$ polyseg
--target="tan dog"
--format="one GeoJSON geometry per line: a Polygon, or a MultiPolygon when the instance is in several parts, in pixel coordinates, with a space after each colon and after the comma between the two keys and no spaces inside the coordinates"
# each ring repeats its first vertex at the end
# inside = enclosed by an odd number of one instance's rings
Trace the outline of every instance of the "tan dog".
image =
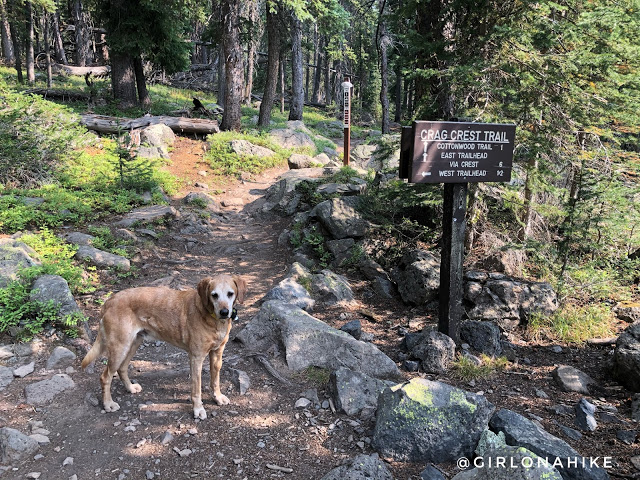
{"type": "Polygon", "coordinates": [[[104,409],[108,412],[116,411],[121,407],[112,400],[110,389],[113,376],[117,372],[125,387],[131,393],[138,393],[142,389],[140,385],[131,383],[127,371],[129,362],[146,336],[165,341],[187,351],[189,355],[191,378],[191,397],[195,418],[206,419],[201,397],[201,374],[204,357],[209,354],[212,393],[214,401],[219,405],[229,404],[229,399],[220,392],[220,373],[223,351],[228,340],[234,303],[243,303],[246,292],[246,281],[238,276],[221,275],[200,281],[196,290],[178,291],[163,287],[144,287],[128,289],[117,293],[107,300],[102,308],[102,316],[96,341],[82,362],[82,369],[103,354],[107,356],[107,364],[100,378],[102,389],[104,409]]]}

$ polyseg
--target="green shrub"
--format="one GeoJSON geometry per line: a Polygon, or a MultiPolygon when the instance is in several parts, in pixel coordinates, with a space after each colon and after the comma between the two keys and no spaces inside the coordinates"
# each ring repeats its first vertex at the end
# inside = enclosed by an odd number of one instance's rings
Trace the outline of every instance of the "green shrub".
{"type": "Polygon", "coordinates": [[[452,366],[452,372],[454,376],[462,380],[467,381],[475,379],[488,377],[507,368],[509,361],[504,357],[490,357],[484,354],[480,356],[481,363],[479,365],[465,355],[458,354],[452,366]]]}
{"type": "Polygon", "coordinates": [[[49,182],[53,179],[55,169],[72,151],[76,147],[89,140],[86,131],[79,123],[79,118],[67,108],[45,100],[38,96],[12,92],[4,84],[0,84],[0,183],[16,187],[30,187],[42,185],[49,182]]]}

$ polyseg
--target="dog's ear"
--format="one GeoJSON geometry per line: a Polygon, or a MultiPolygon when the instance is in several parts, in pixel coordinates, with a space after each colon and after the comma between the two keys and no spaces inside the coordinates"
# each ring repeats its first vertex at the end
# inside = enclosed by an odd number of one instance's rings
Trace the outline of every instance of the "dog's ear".
{"type": "Polygon", "coordinates": [[[244,299],[246,294],[247,288],[247,282],[242,277],[234,275],[232,278],[236,286],[236,302],[241,304],[244,303],[244,299]]]}
{"type": "Polygon", "coordinates": [[[198,293],[204,308],[209,312],[212,311],[210,302],[209,293],[209,285],[212,278],[203,278],[199,283],[197,287],[198,293]]]}

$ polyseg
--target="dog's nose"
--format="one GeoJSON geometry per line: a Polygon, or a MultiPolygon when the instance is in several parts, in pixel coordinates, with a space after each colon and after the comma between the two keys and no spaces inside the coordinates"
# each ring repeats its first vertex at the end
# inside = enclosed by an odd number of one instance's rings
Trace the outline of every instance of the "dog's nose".
{"type": "Polygon", "coordinates": [[[220,310],[220,316],[223,318],[228,318],[229,314],[229,310],[225,308],[220,310]]]}

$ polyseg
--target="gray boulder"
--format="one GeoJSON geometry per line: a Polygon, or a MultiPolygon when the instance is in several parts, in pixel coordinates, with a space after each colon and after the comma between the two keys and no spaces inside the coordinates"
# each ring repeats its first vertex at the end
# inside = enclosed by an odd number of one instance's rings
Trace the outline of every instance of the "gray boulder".
{"type": "Polygon", "coordinates": [[[501,337],[501,333],[499,327],[493,323],[488,321],[475,321],[471,320],[463,322],[460,328],[460,338],[463,342],[467,343],[475,350],[490,356],[497,356],[502,352],[501,337]]]}
{"type": "Polygon", "coordinates": [[[614,362],[613,373],[615,378],[628,389],[634,392],[640,392],[640,322],[631,325],[624,330],[617,340],[614,355],[614,362]]]}
{"type": "Polygon", "coordinates": [[[206,193],[202,192],[190,192],[185,196],[184,201],[186,204],[190,204],[204,202],[206,205],[207,210],[211,211],[212,213],[219,214],[223,211],[219,203],[210,195],[206,193]]]}
{"type": "Polygon", "coordinates": [[[161,205],[155,205],[153,206],[143,207],[135,209],[126,215],[125,215],[123,219],[115,223],[116,226],[127,228],[132,226],[134,224],[142,224],[165,219],[173,219],[179,216],[179,212],[174,207],[161,205]]]}
{"type": "Polygon", "coordinates": [[[396,283],[400,296],[405,303],[416,305],[421,305],[437,299],[440,283],[440,257],[430,252],[422,250],[415,250],[404,254],[397,268],[392,271],[392,279],[396,283]]]}
{"type": "Polygon", "coordinates": [[[506,409],[501,409],[493,415],[489,423],[491,430],[495,432],[504,432],[507,445],[523,447],[537,455],[546,459],[559,471],[564,480],[604,480],[610,478],[605,470],[598,466],[591,466],[588,458],[583,462],[578,452],[565,442],[549,433],[521,415],[506,409]]]}
{"type": "Polygon", "coordinates": [[[298,315],[282,319],[281,329],[282,335],[281,339],[286,352],[285,357],[289,368],[295,371],[303,370],[311,366],[333,370],[344,367],[378,378],[399,378],[399,372],[395,362],[388,357],[372,344],[354,339],[351,335],[331,327],[325,323],[307,314],[298,315]]]}
{"type": "Polygon", "coordinates": [[[336,409],[342,411],[348,415],[356,415],[366,408],[372,410],[376,408],[379,395],[387,387],[386,383],[360,372],[356,372],[343,367],[341,367],[331,373],[328,386],[329,392],[334,402],[336,409]]]}
{"type": "Polygon", "coordinates": [[[14,379],[14,373],[12,369],[8,367],[4,366],[0,366],[0,391],[4,390],[14,379]]]}
{"type": "Polygon", "coordinates": [[[327,183],[320,186],[316,189],[316,192],[321,195],[331,196],[335,195],[344,196],[353,196],[362,194],[364,192],[366,185],[358,184],[350,184],[327,183]]]}
{"type": "Polygon", "coordinates": [[[251,384],[250,379],[248,375],[245,371],[237,369],[231,369],[231,380],[234,385],[238,390],[241,395],[245,395],[249,389],[251,384]]]}
{"type": "Polygon", "coordinates": [[[340,327],[340,330],[345,332],[353,336],[356,340],[360,340],[362,333],[362,326],[360,320],[356,319],[346,323],[340,327]]]}
{"type": "Polygon", "coordinates": [[[566,392],[576,392],[588,395],[589,393],[589,385],[596,382],[587,374],[571,366],[565,365],[560,365],[551,373],[562,390],[566,392]]]}
{"type": "Polygon", "coordinates": [[[33,284],[30,294],[30,300],[46,303],[52,301],[59,306],[59,315],[62,317],[81,311],[74,298],[71,292],[67,282],[63,277],[56,275],[44,275],[37,278],[33,284]]]}
{"type": "Polygon", "coordinates": [[[292,278],[286,278],[268,292],[263,298],[264,301],[268,301],[275,300],[294,305],[308,312],[312,311],[315,304],[315,301],[308,292],[302,285],[292,278]]]}
{"type": "Polygon", "coordinates": [[[9,464],[23,460],[32,455],[39,449],[39,443],[35,440],[15,429],[6,427],[0,428],[0,463],[5,464],[9,464]]]}
{"type": "Polygon", "coordinates": [[[238,155],[247,155],[254,156],[262,158],[266,158],[275,155],[275,152],[267,148],[255,145],[246,140],[231,140],[229,143],[232,151],[238,155]]]}
{"type": "Polygon", "coordinates": [[[164,145],[173,146],[176,138],[175,134],[171,128],[164,124],[155,124],[144,128],[141,132],[140,137],[141,143],[146,143],[149,145],[164,145]]]}
{"type": "Polygon", "coordinates": [[[75,254],[75,258],[82,261],[87,261],[91,264],[99,268],[116,268],[125,271],[129,271],[131,267],[128,259],[122,256],[103,251],[91,246],[80,246],[75,254]]]}
{"type": "Polygon", "coordinates": [[[362,168],[366,166],[373,155],[377,148],[377,145],[361,144],[351,149],[350,162],[362,168]]]}
{"type": "Polygon", "coordinates": [[[334,469],[321,478],[321,480],[393,480],[392,476],[384,462],[380,460],[377,454],[370,455],[360,454],[347,464],[334,469]]]}
{"type": "Polygon", "coordinates": [[[455,343],[450,337],[445,334],[432,329],[429,329],[422,332],[415,345],[410,352],[411,357],[421,360],[421,364],[424,371],[428,373],[440,374],[446,372],[455,357],[455,351],[456,347],[455,343]]]}
{"type": "Polygon", "coordinates": [[[62,238],[68,243],[79,245],[92,245],[93,240],[95,240],[94,236],[80,232],[69,232],[61,235],[62,238]]]}
{"type": "Polygon", "coordinates": [[[558,308],[557,296],[551,285],[547,283],[530,282],[517,279],[500,274],[492,273],[482,276],[468,272],[465,276],[465,285],[464,300],[468,317],[472,320],[494,320],[502,329],[511,330],[521,323],[527,321],[533,313],[549,316],[558,308]]]}
{"type": "Polygon", "coordinates": [[[40,265],[40,261],[37,258],[37,253],[33,249],[22,242],[9,238],[0,238],[0,288],[6,287],[6,285],[12,281],[17,279],[17,272],[24,268],[40,265]]]}
{"type": "Polygon", "coordinates": [[[311,217],[317,218],[335,239],[352,238],[358,238],[362,237],[366,234],[369,224],[356,210],[355,208],[359,200],[357,197],[349,197],[345,198],[335,198],[319,203],[310,213],[311,217]]]}
{"type": "Polygon", "coordinates": [[[288,129],[276,129],[269,132],[269,134],[274,142],[275,142],[283,148],[291,149],[307,147],[315,148],[315,144],[309,135],[306,133],[287,128],[288,129]]]}
{"type": "Polygon", "coordinates": [[[55,369],[64,368],[73,365],[76,359],[76,354],[70,350],[62,346],[57,346],[53,351],[47,361],[46,366],[47,369],[55,369]]]}
{"type": "Polygon", "coordinates": [[[328,305],[334,305],[340,303],[351,303],[354,299],[353,292],[346,278],[331,271],[324,269],[318,274],[311,275],[311,289],[313,297],[319,302],[328,305]]]}
{"type": "Polygon", "coordinates": [[[420,474],[420,480],[446,480],[443,474],[436,468],[432,465],[428,465],[420,474]]]}
{"type": "Polygon", "coordinates": [[[333,328],[297,307],[277,301],[269,301],[264,303],[258,313],[235,338],[253,350],[265,350],[275,344],[284,347],[287,365],[291,370],[298,371],[311,366],[335,370],[343,366],[352,370],[379,378],[396,378],[399,372],[394,362],[371,344],[357,340],[346,333],[333,328]]]}
{"type": "Polygon", "coordinates": [[[279,180],[268,188],[265,195],[265,202],[262,208],[263,212],[268,212],[272,211],[279,214],[289,216],[295,214],[302,199],[302,195],[296,191],[296,186],[304,181],[316,182],[322,174],[322,169],[301,169],[299,170],[290,170],[291,175],[282,175],[279,180]]]}
{"type": "Polygon", "coordinates": [[[576,420],[575,422],[578,427],[585,431],[595,431],[597,428],[597,422],[595,418],[596,407],[585,399],[583,397],[574,407],[576,415],[576,420]]]}
{"type": "Polygon", "coordinates": [[[344,130],[343,121],[321,121],[316,124],[315,128],[320,131],[325,135],[332,138],[339,138],[343,136],[344,130]]]}
{"type": "Polygon", "coordinates": [[[410,382],[386,389],[379,397],[376,421],[372,442],[375,449],[383,455],[402,461],[439,463],[453,461],[461,457],[470,458],[495,408],[486,398],[442,383],[414,377],[410,382]]]}
{"type": "Polygon", "coordinates": [[[310,168],[315,162],[313,157],[307,155],[299,154],[292,154],[288,159],[288,165],[290,169],[297,169],[310,168]]]}
{"type": "Polygon", "coordinates": [[[46,404],[52,400],[59,394],[69,389],[75,388],[75,382],[66,374],[58,374],[48,379],[33,383],[26,386],[24,390],[26,399],[26,403],[37,406],[46,404]]]}
{"type": "Polygon", "coordinates": [[[640,321],[640,304],[634,303],[624,303],[617,306],[614,310],[618,318],[626,322],[630,323],[634,323],[640,321]]]}

